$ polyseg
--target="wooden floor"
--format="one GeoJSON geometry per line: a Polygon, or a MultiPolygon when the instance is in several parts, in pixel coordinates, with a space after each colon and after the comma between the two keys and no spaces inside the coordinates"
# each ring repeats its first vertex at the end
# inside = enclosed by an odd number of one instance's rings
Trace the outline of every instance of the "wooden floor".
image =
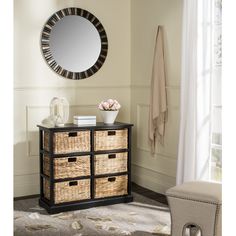
{"type": "MultiPolygon", "coordinates": [[[[155,192],[140,186],[134,183],[132,183],[132,191],[149,198],[164,204],[168,205],[167,199],[165,195],[158,193],[155,192]]],[[[15,202],[17,200],[29,199],[32,198],[39,197],[39,195],[32,195],[30,196],[18,197],[14,198],[15,202]]]]}
{"type": "Polygon", "coordinates": [[[134,183],[132,183],[132,191],[142,195],[149,198],[157,201],[164,204],[168,205],[167,199],[165,195],[158,193],[157,193],[153,191],[140,186],[134,183]]]}

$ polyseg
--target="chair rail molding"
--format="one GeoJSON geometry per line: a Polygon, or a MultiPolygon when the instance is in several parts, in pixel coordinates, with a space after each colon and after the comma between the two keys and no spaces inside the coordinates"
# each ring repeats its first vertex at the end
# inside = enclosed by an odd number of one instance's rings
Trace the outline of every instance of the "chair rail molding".
{"type": "Polygon", "coordinates": [[[84,86],[86,85],[82,85],[78,86],[18,86],[14,87],[14,91],[19,91],[19,92],[23,91],[34,90],[68,90],[73,89],[71,90],[78,89],[129,89],[132,87],[129,85],[106,85],[98,86],[90,85],[84,86]]]}

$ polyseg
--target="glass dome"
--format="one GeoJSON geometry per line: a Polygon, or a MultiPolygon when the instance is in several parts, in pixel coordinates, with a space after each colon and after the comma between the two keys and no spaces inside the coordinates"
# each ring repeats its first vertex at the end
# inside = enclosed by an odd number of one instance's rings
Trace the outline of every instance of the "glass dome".
{"type": "Polygon", "coordinates": [[[62,97],[58,98],[59,97],[55,97],[51,100],[50,105],[50,116],[56,126],[64,126],[64,124],[68,122],[69,116],[69,104],[66,98],[62,97]]]}

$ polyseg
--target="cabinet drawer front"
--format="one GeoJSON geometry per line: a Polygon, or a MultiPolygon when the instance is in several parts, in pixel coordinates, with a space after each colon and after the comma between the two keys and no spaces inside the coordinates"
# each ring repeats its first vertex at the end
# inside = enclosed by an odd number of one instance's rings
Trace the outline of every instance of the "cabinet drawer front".
{"type": "MultiPolygon", "coordinates": [[[[76,152],[85,152],[90,151],[90,131],[73,131],[69,132],[55,132],[53,135],[53,153],[56,154],[60,154],[76,152]]],[[[44,136],[44,149],[50,152],[49,147],[49,133],[45,131],[44,136]]]]}
{"type": "MultiPolygon", "coordinates": [[[[70,178],[82,176],[89,176],[90,174],[90,156],[76,156],[72,157],[54,158],[54,179],[70,178]]],[[[50,176],[50,160],[49,156],[44,156],[43,161],[43,172],[48,176],[50,176]]]]}
{"type": "Polygon", "coordinates": [[[106,154],[103,154],[95,155],[94,160],[95,169],[94,167],[95,172],[95,175],[104,174],[116,173],[121,172],[126,172],[127,170],[127,159],[128,153],[126,152],[122,153],[106,154]]]}
{"type": "Polygon", "coordinates": [[[95,151],[104,150],[123,149],[129,148],[128,147],[128,130],[126,129],[122,129],[124,130],[117,130],[99,131],[95,131],[95,135],[94,140],[95,138],[94,149],[95,151]]]}
{"type": "Polygon", "coordinates": [[[115,196],[119,196],[128,194],[127,188],[128,186],[128,176],[126,175],[121,175],[123,176],[118,176],[102,178],[95,178],[95,198],[101,198],[115,196]]]}
{"type": "MultiPolygon", "coordinates": [[[[82,180],[70,181],[55,183],[54,188],[54,196],[55,204],[66,202],[77,201],[81,200],[90,199],[90,179],[86,179],[82,180]]],[[[44,195],[49,201],[50,199],[50,182],[46,179],[44,179],[44,195]]]]}

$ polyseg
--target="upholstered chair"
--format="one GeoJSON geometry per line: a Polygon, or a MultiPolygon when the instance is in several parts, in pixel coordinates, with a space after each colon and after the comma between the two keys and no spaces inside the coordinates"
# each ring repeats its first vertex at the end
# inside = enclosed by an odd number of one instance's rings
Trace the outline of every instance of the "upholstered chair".
{"type": "Polygon", "coordinates": [[[181,185],[176,186],[172,188],[168,189],[166,193],[171,213],[171,236],[221,236],[222,214],[222,188],[221,184],[201,181],[197,181],[193,182],[188,182],[181,185]]]}

